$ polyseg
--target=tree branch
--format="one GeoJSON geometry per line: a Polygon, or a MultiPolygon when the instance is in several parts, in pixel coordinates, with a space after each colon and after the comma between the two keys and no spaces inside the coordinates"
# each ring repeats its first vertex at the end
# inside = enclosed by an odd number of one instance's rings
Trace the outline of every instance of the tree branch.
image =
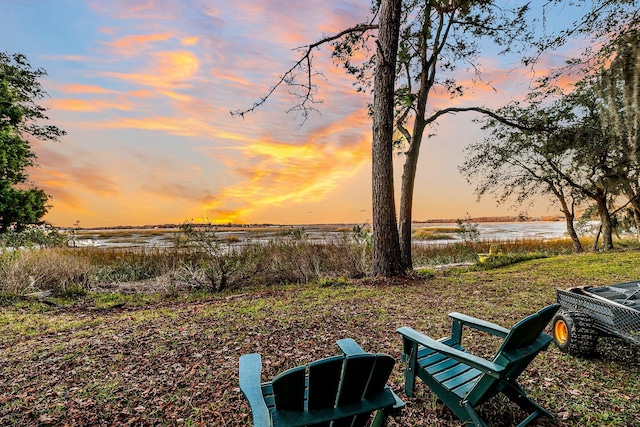
{"type": "Polygon", "coordinates": [[[501,123],[518,129],[522,131],[552,131],[556,129],[555,127],[550,127],[538,125],[533,125],[531,126],[520,123],[501,116],[490,110],[480,107],[450,107],[436,112],[425,120],[427,125],[433,122],[443,115],[452,113],[472,111],[478,112],[487,115],[501,123]]]}
{"type": "Polygon", "coordinates": [[[278,88],[284,83],[288,85],[292,85],[295,78],[295,70],[304,68],[303,64],[306,64],[307,83],[298,85],[304,88],[304,94],[300,95],[302,102],[297,106],[289,110],[302,110],[305,116],[310,107],[306,106],[308,102],[315,103],[313,99],[313,92],[314,86],[312,82],[312,54],[313,50],[324,44],[329,43],[349,34],[358,33],[364,34],[366,31],[378,29],[378,24],[359,24],[355,26],[344,30],[334,35],[326,37],[316,42],[306,46],[302,46],[294,50],[303,50],[303,55],[291,68],[281,75],[275,85],[270,88],[265,96],[261,97],[259,101],[254,102],[253,106],[244,110],[229,111],[232,116],[239,116],[244,118],[244,115],[254,111],[265,103],[278,88]]]}

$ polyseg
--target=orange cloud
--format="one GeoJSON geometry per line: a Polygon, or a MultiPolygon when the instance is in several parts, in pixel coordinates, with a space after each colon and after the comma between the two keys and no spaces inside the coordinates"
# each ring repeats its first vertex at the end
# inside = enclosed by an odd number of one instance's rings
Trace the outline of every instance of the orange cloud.
{"type": "Polygon", "coordinates": [[[112,90],[106,89],[100,86],[95,85],[73,84],[66,84],[62,86],[62,91],[69,93],[94,93],[105,94],[113,92],[112,90]]]}
{"type": "MultiPolygon", "coordinates": [[[[88,216],[96,215],[87,208],[87,198],[92,196],[102,199],[109,199],[119,194],[118,186],[109,173],[87,159],[86,154],[77,151],[67,154],[63,154],[56,150],[61,146],[50,146],[39,141],[33,141],[34,150],[37,154],[39,167],[29,168],[29,175],[31,180],[53,198],[52,203],[55,208],[52,213],[47,215],[47,220],[67,217],[88,216]]],[[[66,219],[67,225],[70,220],[66,219]]]]}
{"type": "Polygon", "coordinates": [[[95,125],[96,127],[109,128],[127,128],[142,129],[166,132],[170,134],[184,136],[203,136],[215,134],[216,130],[212,125],[192,117],[168,117],[154,116],[156,117],[139,118],[141,119],[133,118],[121,117],[114,121],[95,125]]]}
{"type": "Polygon", "coordinates": [[[186,46],[192,46],[197,44],[199,39],[199,37],[195,36],[191,37],[186,37],[181,40],[181,43],[186,46]]]}
{"type": "Polygon", "coordinates": [[[236,184],[225,187],[215,201],[202,208],[217,220],[220,214],[226,219],[220,222],[244,221],[246,217],[269,206],[291,203],[317,202],[357,173],[361,166],[370,160],[370,133],[362,131],[363,125],[369,123],[365,111],[360,111],[331,124],[316,130],[309,137],[307,142],[300,144],[278,142],[267,138],[249,143],[240,147],[226,147],[230,151],[240,152],[245,164],[239,164],[236,157],[235,170],[245,179],[236,184]],[[240,205],[236,210],[225,207],[236,204],[240,205]],[[236,212],[237,217],[232,217],[232,212],[236,212]]]}
{"type": "Polygon", "coordinates": [[[117,102],[92,99],[93,100],[73,99],[54,99],[49,102],[52,108],[56,110],[78,111],[85,112],[95,112],[108,110],[112,109],[124,111],[129,111],[133,109],[130,104],[126,102],[117,102]]]}
{"type": "Polygon", "coordinates": [[[153,93],[148,90],[140,89],[141,90],[136,90],[128,92],[128,95],[138,98],[149,98],[153,96],[153,93]]]}
{"type": "Polygon", "coordinates": [[[128,82],[137,85],[163,89],[183,87],[189,87],[191,80],[199,70],[199,60],[197,56],[191,52],[185,51],[175,51],[173,52],[158,52],[153,55],[155,60],[146,71],[136,73],[108,72],[103,73],[104,76],[128,82]]]}
{"type": "Polygon", "coordinates": [[[174,52],[162,52],[157,54],[158,61],[156,63],[160,75],[170,81],[183,81],[188,80],[194,76],[198,71],[199,65],[199,60],[197,56],[191,52],[187,51],[178,51],[174,52]]]}

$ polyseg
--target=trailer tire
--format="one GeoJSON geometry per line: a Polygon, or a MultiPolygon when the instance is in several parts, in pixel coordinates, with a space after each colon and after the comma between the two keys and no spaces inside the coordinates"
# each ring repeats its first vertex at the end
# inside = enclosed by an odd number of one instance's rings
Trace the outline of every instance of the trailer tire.
{"type": "Polygon", "coordinates": [[[579,312],[563,310],[560,310],[554,317],[552,321],[553,335],[553,339],[557,347],[563,352],[575,356],[587,356],[594,353],[597,344],[598,334],[593,325],[593,321],[590,316],[579,312]]]}

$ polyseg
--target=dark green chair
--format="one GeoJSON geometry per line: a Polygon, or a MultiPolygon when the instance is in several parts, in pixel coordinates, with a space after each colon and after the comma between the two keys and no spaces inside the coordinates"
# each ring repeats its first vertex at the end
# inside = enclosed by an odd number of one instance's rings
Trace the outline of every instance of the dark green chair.
{"type": "Polygon", "coordinates": [[[401,408],[405,405],[386,384],[396,361],[389,355],[366,353],[353,339],[344,339],[336,342],[344,355],[326,358],[309,364],[290,369],[276,376],[272,381],[261,383],[261,358],[259,354],[249,354],[241,356],[239,364],[239,374],[240,388],[249,402],[252,411],[254,427],[350,426],[357,427],[365,425],[373,412],[377,412],[370,426],[382,427],[388,416],[401,408]]]}
{"type": "Polygon", "coordinates": [[[483,426],[487,425],[479,416],[474,408],[500,393],[506,396],[530,415],[517,426],[525,426],[539,416],[543,415],[553,418],[551,414],[527,397],[524,391],[517,381],[518,376],[523,372],[540,351],[545,350],[553,339],[542,331],[560,307],[556,304],[547,307],[515,324],[510,330],[482,320],[456,313],[451,313],[452,323],[451,336],[440,340],[435,340],[408,327],[401,327],[396,331],[403,336],[403,360],[406,364],[405,373],[405,392],[409,397],[413,396],[416,376],[422,379],[425,383],[455,414],[459,418],[469,426],[483,426]],[[463,325],[500,337],[504,339],[498,351],[490,361],[466,352],[461,345],[463,325]]]}

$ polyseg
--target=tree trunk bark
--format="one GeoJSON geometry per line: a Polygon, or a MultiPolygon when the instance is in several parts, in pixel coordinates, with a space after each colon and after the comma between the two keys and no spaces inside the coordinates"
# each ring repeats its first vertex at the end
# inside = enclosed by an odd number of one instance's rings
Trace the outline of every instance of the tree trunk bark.
{"type": "Polygon", "coordinates": [[[424,118],[420,116],[416,118],[416,123],[409,148],[407,152],[403,170],[401,189],[401,199],[399,216],[400,220],[400,245],[402,264],[405,271],[413,269],[412,260],[412,204],[420,145],[425,125],[417,122],[424,122],[424,118]]]}
{"type": "Polygon", "coordinates": [[[567,232],[572,240],[574,253],[579,253],[583,252],[583,248],[580,241],[578,236],[575,230],[574,223],[575,215],[573,207],[569,208],[564,197],[558,196],[560,203],[561,203],[562,211],[565,217],[567,232]]]}
{"type": "Polygon", "coordinates": [[[579,253],[583,252],[583,248],[580,241],[574,226],[574,214],[569,216],[565,216],[566,222],[567,231],[572,241],[574,253],[579,253]]]}
{"type": "Polygon", "coordinates": [[[403,170],[401,189],[401,196],[399,218],[401,259],[405,271],[413,269],[412,258],[412,206],[415,183],[415,179],[421,143],[426,125],[425,115],[429,92],[433,84],[435,69],[429,66],[427,56],[427,41],[429,37],[431,4],[429,1],[423,22],[420,51],[421,64],[420,87],[417,98],[415,119],[403,170]]]}
{"type": "Polygon", "coordinates": [[[401,0],[383,0],[381,5],[374,88],[372,160],[373,257],[373,274],[377,276],[392,276],[402,274],[403,270],[401,261],[398,231],[396,217],[393,177],[393,150],[395,69],[399,35],[401,0]]]}
{"type": "Polygon", "coordinates": [[[635,206],[635,204],[632,208],[633,218],[634,218],[634,222],[636,229],[636,237],[639,242],[640,240],[640,206],[635,206]]]}
{"type": "Polygon", "coordinates": [[[596,200],[598,213],[601,221],[602,237],[602,250],[607,251],[613,249],[613,245],[612,236],[613,228],[612,221],[609,210],[606,204],[606,193],[602,194],[599,194],[596,200]]]}

